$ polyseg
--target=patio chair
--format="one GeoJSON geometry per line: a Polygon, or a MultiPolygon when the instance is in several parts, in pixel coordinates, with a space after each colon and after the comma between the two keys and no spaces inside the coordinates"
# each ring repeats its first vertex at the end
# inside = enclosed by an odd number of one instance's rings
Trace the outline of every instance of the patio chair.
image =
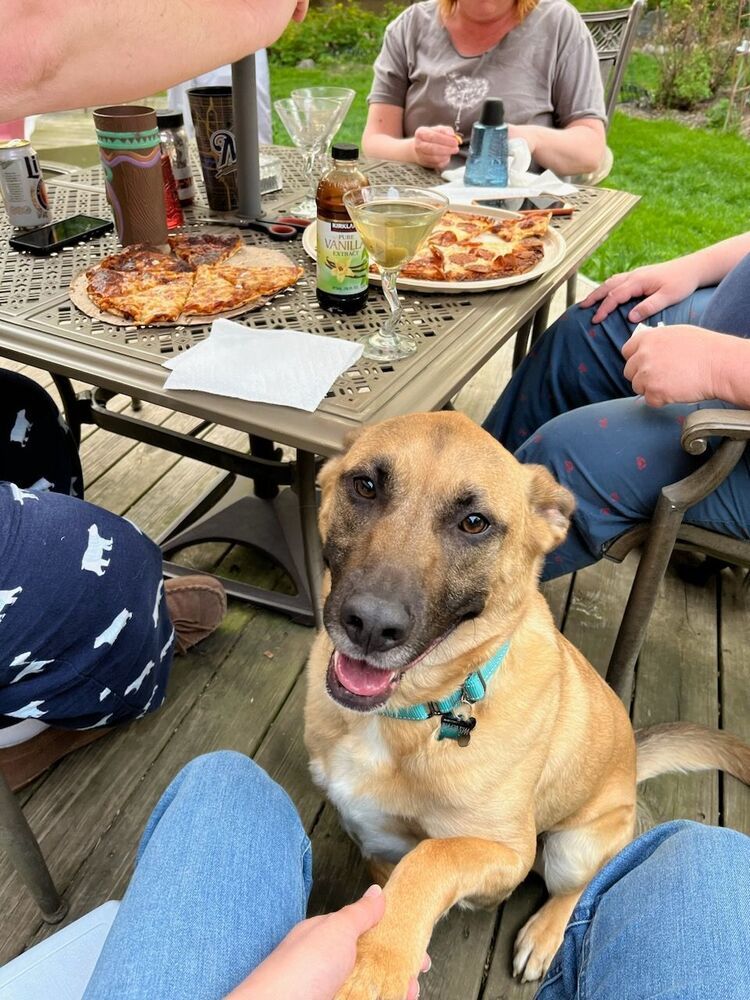
{"type": "Polygon", "coordinates": [[[36,839],[27,822],[17,798],[10,789],[4,776],[0,770],[0,849],[6,853],[40,909],[43,919],[49,923],[59,923],[67,913],[68,905],[60,896],[54,884],[36,839]]]}
{"type": "Polygon", "coordinates": [[[724,439],[714,453],[699,469],[680,481],[663,488],[650,523],[639,525],[610,543],[605,556],[619,562],[635,547],[643,545],[641,557],[609,664],[606,679],[627,707],[631,705],[636,664],[665,570],[675,547],[708,555],[724,562],[750,570],[750,542],[682,523],[685,512],[716,489],[732,471],[743,455],[750,436],[750,411],[742,410],[705,409],[692,412],[686,419],[681,438],[682,445],[691,455],[705,454],[708,438],[715,437],[724,439]]]}

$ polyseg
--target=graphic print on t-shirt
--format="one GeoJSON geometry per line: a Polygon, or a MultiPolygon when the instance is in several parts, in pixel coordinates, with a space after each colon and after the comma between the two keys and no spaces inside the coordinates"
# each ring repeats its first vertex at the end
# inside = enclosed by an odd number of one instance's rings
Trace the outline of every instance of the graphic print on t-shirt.
{"type": "Polygon", "coordinates": [[[454,74],[447,76],[444,93],[445,100],[449,107],[455,109],[454,126],[455,131],[460,132],[461,117],[464,109],[480,105],[488,94],[490,85],[489,80],[484,77],[476,77],[454,74]]]}

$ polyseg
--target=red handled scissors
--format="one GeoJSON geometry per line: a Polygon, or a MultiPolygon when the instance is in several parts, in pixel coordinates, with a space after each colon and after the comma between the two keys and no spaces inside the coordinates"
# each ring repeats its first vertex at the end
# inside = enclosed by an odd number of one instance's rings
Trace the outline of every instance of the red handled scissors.
{"type": "Polygon", "coordinates": [[[252,219],[240,217],[204,217],[199,221],[209,223],[246,228],[265,233],[273,240],[284,241],[292,240],[305,231],[311,220],[295,216],[289,215],[275,218],[258,218],[252,219]]]}

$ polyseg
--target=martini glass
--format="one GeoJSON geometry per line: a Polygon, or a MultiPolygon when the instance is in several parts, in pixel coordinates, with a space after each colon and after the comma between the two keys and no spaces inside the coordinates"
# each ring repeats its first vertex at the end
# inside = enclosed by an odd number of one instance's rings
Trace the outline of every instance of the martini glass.
{"type": "Polygon", "coordinates": [[[293,207],[293,211],[305,217],[314,218],[316,214],[315,192],[316,184],[315,163],[316,159],[326,147],[340,123],[340,101],[321,97],[312,97],[298,100],[290,98],[275,101],[274,106],[293,143],[302,152],[304,160],[304,169],[308,184],[307,197],[297,205],[293,207]]]}
{"type": "Polygon", "coordinates": [[[328,136],[327,141],[318,158],[319,162],[315,163],[315,171],[318,176],[322,175],[327,165],[330,146],[332,141],[342,124],[348,112],[356,93],[353,89],[344,87],[332,87],[320,86],[294,89],[291,93],[291,98],[298,103],[304,104],[307,100],[319,98],[334,100],[339,103],[339,112],[328,136]]]}
{"type": "Polygon", "coordinates": [[[396,287],[399,273],[404,264],[411,259],[438,222],[448,206],[448,198],[428,189],[375,185],[347,192],[343,195],[343,202],[371,257],[380,267],[383,291],[391,312],[381,329],[363,340],[365,357],[380,361],[390,361],[405,357],[417,350],[415,337],[398,331],[402,311],[396,287]]]}

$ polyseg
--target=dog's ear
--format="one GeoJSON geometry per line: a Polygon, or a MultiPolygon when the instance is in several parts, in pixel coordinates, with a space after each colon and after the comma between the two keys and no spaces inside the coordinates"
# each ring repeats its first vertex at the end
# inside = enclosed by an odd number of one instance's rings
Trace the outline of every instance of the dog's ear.
{"type": "Polygon", "coordinates": [[[573,495],[556,481],[546,467],[539,465],[526,465],[524,468],[529,478],[528,496],[533,518],[534,530],[533,543],[540,553],[548,553],[562,543],[568,532],[570,519],[575,507],[575,501],[573,495]]]}

